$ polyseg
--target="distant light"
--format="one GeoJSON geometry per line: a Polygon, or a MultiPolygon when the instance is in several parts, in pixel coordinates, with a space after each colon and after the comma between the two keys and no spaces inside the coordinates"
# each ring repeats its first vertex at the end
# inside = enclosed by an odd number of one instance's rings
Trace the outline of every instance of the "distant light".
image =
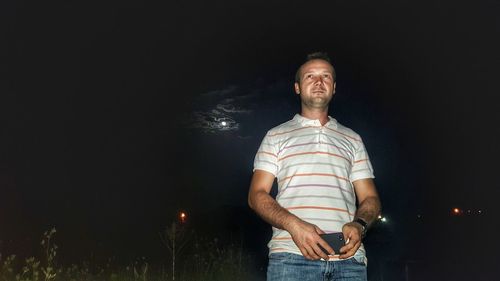
{"type": "Polygon", "coordinates": [[[458,215],[456,216],[461,215],[463,214],[463,210],[462,210],[459,208],[453,208],[452,211],[452,215],[458,215]]]}
{"type": "Polygon", "coordinates": [[[388,220],[384,217],[382,218],[381,219],[382,222],[386,222],[388,220]]]}
{"type": "Polygon", "coordinates": [[[378,218],[380,221],[386,223],[384,222],[388,222],[387,221],[386,217],[385,217],[381,215],[379,215],[378,218]]]}
{"type": "Polygon", "coordinates": [[[221,124],[221,125],[225,127],[226,125],[227,127],[227,122],[226,121],[222,121],[221,124]]]}
{"type": "Polygon", "coordinates": [[[182,212],[180,214],[180,219],[182,223],[184,223],[187,217],[186,213],[182,212]]]}
{"type": "Polygon", "coordinates": [[[478,210],[478,214],[482,214],[482,210],[478,210]]]}
{"type": "Polygon", "coordinates": [[[378,215],[378,219],[382,219],[382,216],[380,215],[378,215]]]}

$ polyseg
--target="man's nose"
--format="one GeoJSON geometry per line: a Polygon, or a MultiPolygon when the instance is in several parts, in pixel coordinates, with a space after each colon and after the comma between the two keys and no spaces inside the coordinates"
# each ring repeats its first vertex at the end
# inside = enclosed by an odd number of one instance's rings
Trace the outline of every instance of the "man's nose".
{"type": "Polygon", "coordinates": [[[323,78],[321,76],[317,76],[315,79],[314,84],[319,84],[323,83],[323,78]]]}

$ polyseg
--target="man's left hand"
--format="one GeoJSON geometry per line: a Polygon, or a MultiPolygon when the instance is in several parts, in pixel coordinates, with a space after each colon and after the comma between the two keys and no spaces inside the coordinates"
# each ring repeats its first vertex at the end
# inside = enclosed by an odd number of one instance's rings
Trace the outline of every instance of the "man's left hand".
{"type": "Polygon", "coordinates": [[[354,255],[361,245],[362,235],[362,227],[360,224],[353,222],[349,222],[343,226],[342,230],[344,237],[345,241],[349,242],[339,250],[341,254],[338,258],[344,259],[348,258],[354,255]]]}

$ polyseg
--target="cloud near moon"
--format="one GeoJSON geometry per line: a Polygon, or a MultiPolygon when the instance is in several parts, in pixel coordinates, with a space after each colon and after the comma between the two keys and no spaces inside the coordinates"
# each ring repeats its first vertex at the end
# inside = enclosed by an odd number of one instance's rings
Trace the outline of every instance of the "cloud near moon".
{"type": "Polygon", "coordinates": [[[248,137],[248,128],[254,127],[257,116],[268,116],[265,114],[273,114],[287,106],[287,101],[294,101],[292,97],[296,96],[290,91],[292,83],[286,80],[278,80],[270,83],[256,83],[252,85],[242,86],[230,86],[217,90],[210,91],[199,95],[195,100],[188,127],[194,129],[199,130],[205,133],[238,132],[239,137],[248,137]]]}
{"type": "Polygon", "coordinates": [[[193,112],[190,127],[193,128],[199,129],[207,133],[215,133],[225,131],[237,131],[240,127],[240,123],[237,121],[239,116],[243,114],[250,114],[253,110],[244,107],[243,103],[247,96],[243,96],[238,88],[234,86],[231,86],[224,89],[212,91],[201,95],[196,102],[197,107],[204,108],[193,112]]]}

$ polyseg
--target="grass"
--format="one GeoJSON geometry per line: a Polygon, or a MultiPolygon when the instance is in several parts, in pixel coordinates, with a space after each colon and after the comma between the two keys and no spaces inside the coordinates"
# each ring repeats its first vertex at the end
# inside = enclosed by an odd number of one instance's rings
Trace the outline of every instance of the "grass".
{"type": "Polygon", "coordinates": [[[191,238],[182,254],[177,257],[174,280],[172,273],[171,257],[165,252],[169,263],[152,265],[148,262],[147,258],[143,257],[131,262],[127,266],[113,265],[110,258],[106,264],[91,266],[89,262],[83,261],[79,264],[64,266],[57,260],[59,249],[55,242],[56,229],[54,228],[43,234],[41,241],[42,253],[39,257],[33,256],[23,259],[12,253],[0,260],[0,281],[115,281],[161,281],[168,280],[191,281],[260,280],[255,275],[251,256],[245,253],[242,247],[233,243],[226,245],[221,245],[217,239],[191,238]]]}

